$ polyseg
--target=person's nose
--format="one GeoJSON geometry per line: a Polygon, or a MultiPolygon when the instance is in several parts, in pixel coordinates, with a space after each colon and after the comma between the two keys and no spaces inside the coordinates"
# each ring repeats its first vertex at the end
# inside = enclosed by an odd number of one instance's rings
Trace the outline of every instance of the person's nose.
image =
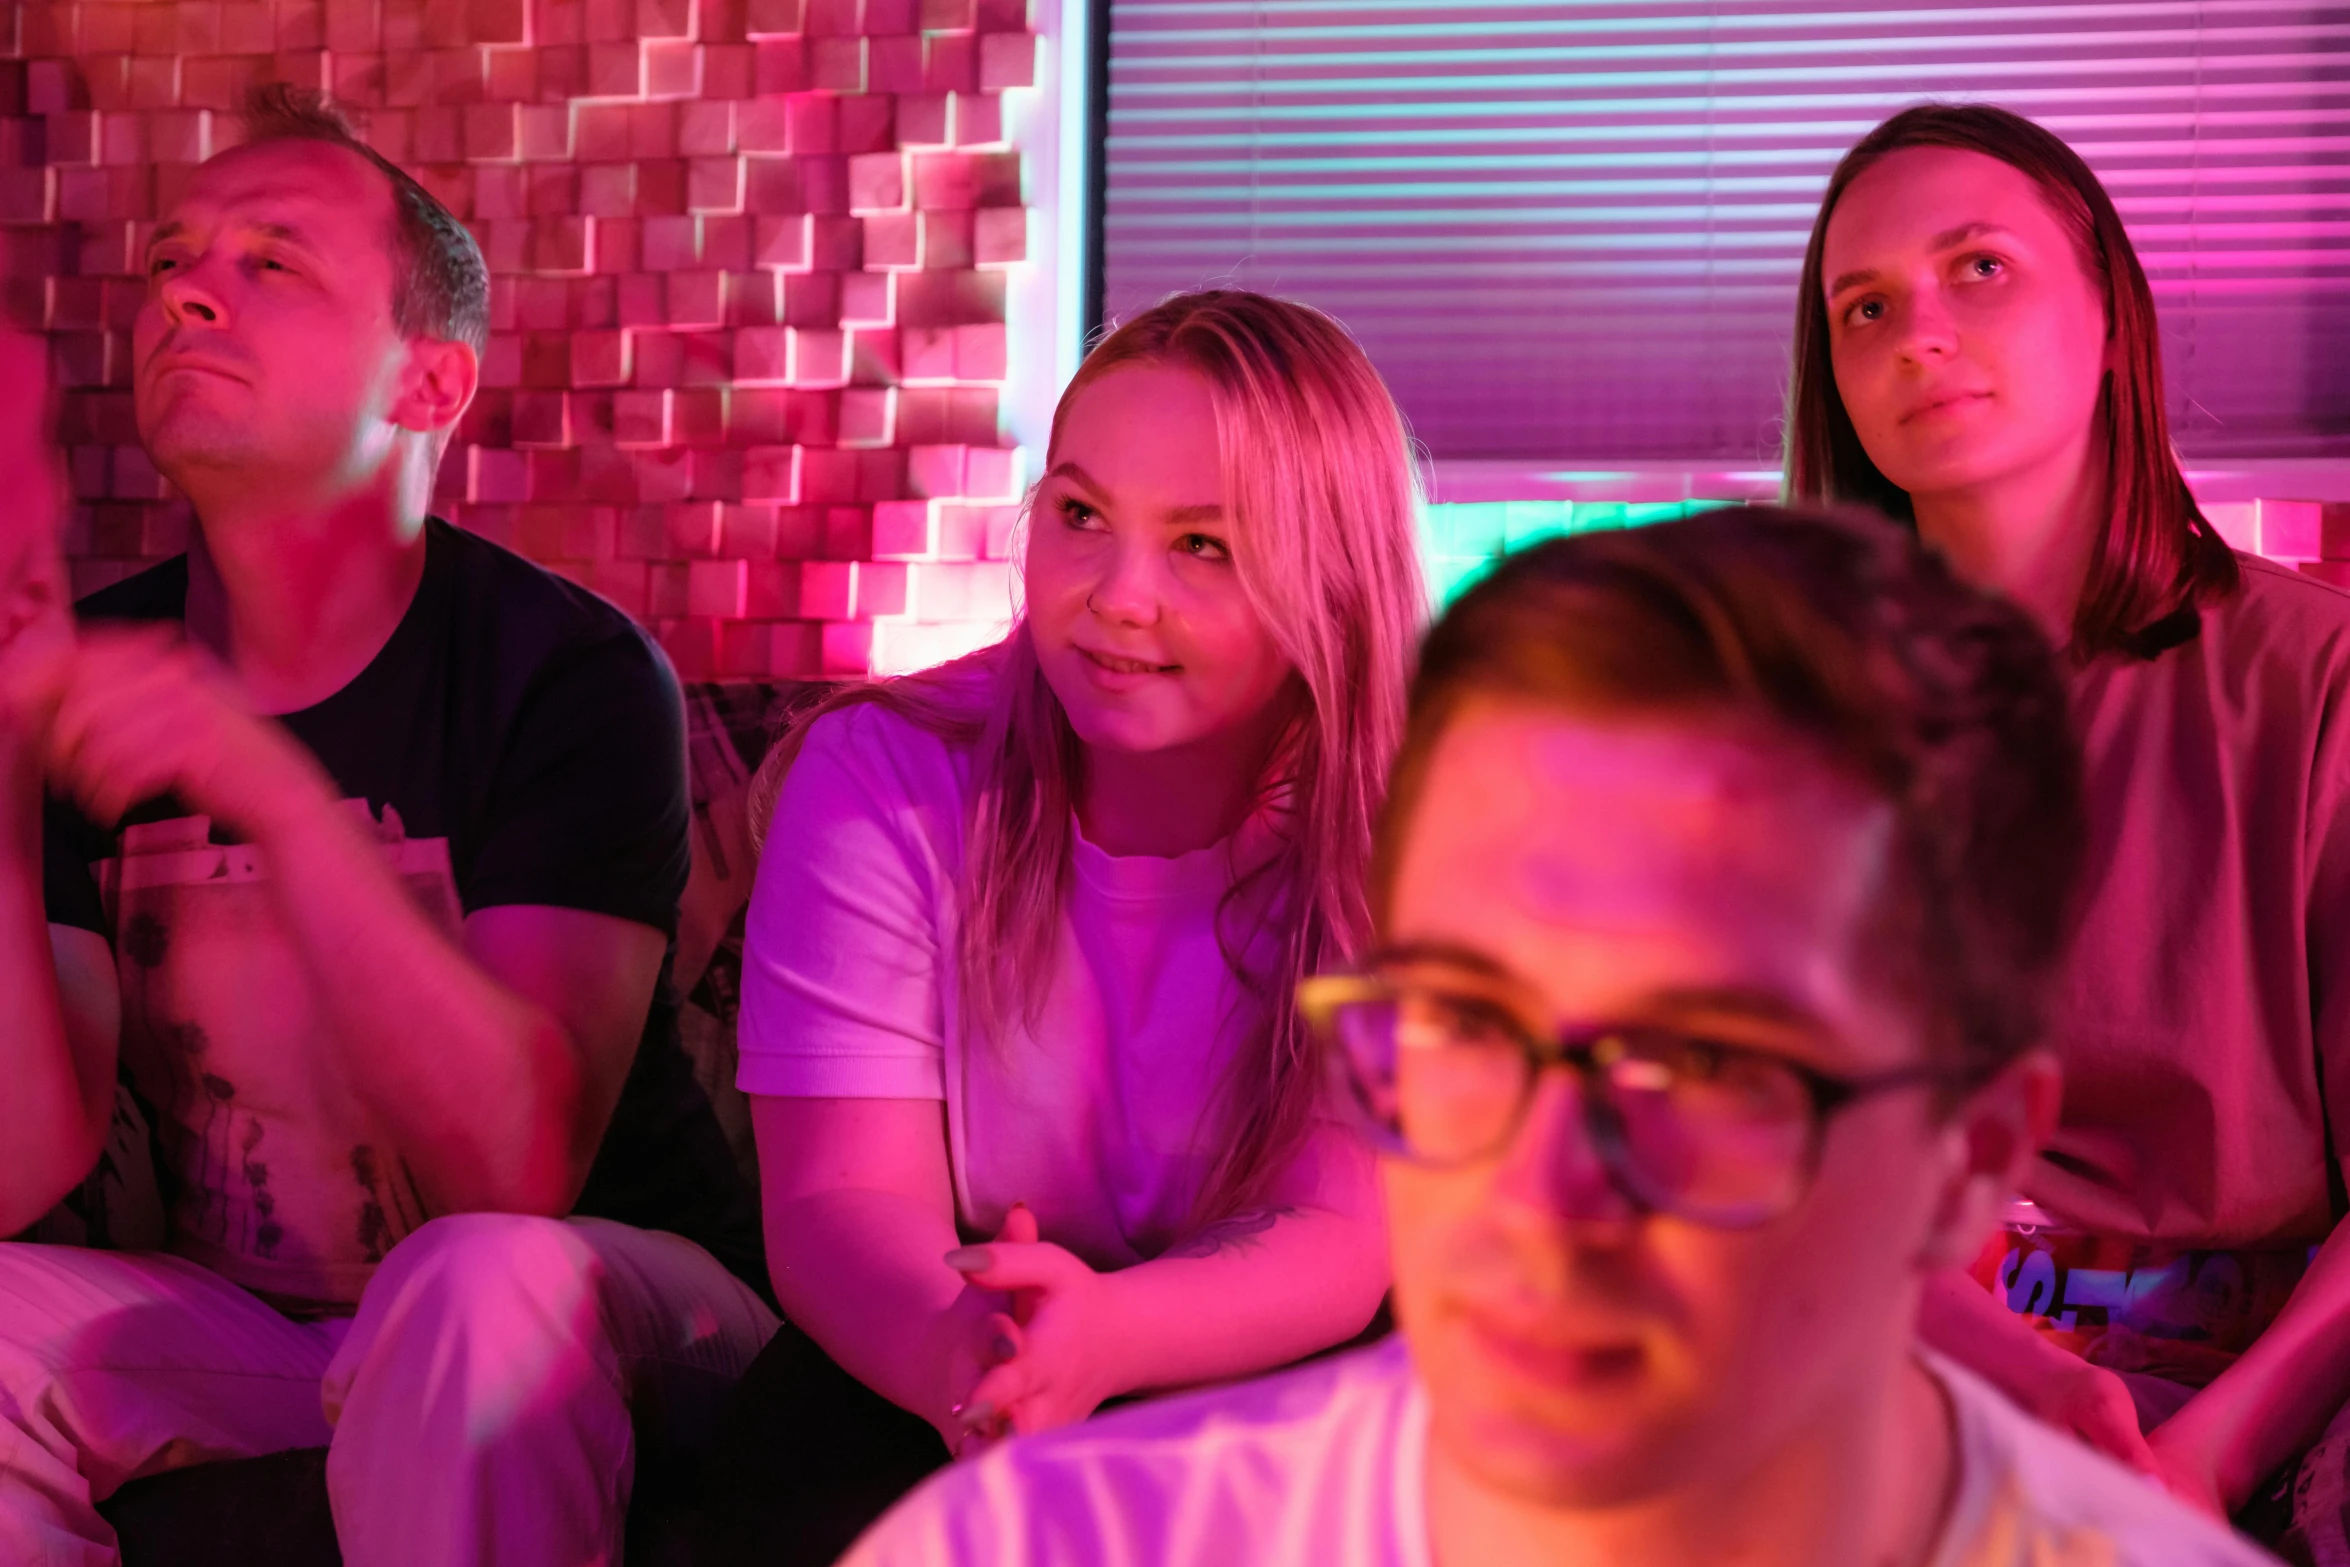
{"type": "Polygon", "coordinates": [[[1940,290],[1933,288],[1921,288],[1913,292],[1901,305],[1900,331],[1897,335],[1898,349],[1904,359],[1918,365],[1939,364],[1955,352],[1957,345],[1956,323],[1940,290]]]}
{"type": "Polygon", "coordinates": [[[158,280],[152,292],[166,326],[175,328],[186,325],[225,326],[230,318],[225,293],[217,287],[206,263],[199,259],[177,265],[158,280]]]}
{"type": "Polygon", "coordinates": [[[1566,1068],[1554,1065],[1540,1073],[1523,1122],[1503,1157],[1497,1194],[1510,1204],[1550,1222],[1616,1224],[1632,1219],[1638,1212],[1613,1181],[1593,1141],[1585,1095],[1589,1090],[1566,1068]]]}
{"type": "Polygon", "coordinates": [[[1163,596],[1163,552],[1140,539],[1117,537],[1100,562],[1100,571],[1087,598],[1089,610],[1100,619],[1122,625],[1148,626],[1157,620],[1163,596]]]}

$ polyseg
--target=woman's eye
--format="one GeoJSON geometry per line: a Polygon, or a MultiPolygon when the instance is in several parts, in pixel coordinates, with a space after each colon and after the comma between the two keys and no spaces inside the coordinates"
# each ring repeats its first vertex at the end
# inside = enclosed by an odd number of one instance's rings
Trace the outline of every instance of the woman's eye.
{"type": "Polygon", "coordinates": [[[1072,528],[1086,528],[1096,523],[1099,514],[1091,507],[1073,498],[1064,496],[1057,502],[1057,508],[1065,523],[1072,528]]]}
{"type": "Polygon", "coordinates": [[[1861,325],[1881,320],[1886,312],[1886,303],[1880,298],[1868,298],[1857,302],[1847,309],[1845,316],[1848,325],[1861,325]]]}
{"type": "Polygon", "coordinates": [[[1228,560],[1230,556],[1229,548],[1223,541],[1213,536],[1197,533],[1183,534],[1176,545],[1182,553],[1199,559],[1219,561],[1228,560]]]}
{"type": "Polygon", "coordinates": [[[2005,263],[1996,256],[1985,255],[1969,258],[1964,264],[1965,274],[1972,280],[1987,280],[2001,275],[2005,269],[2005,263]]]}
{"type": "Polygon", "coordinates": [[[159,277],[172,268],[177,264],[174,257],[155,257],[149,261],[148,273],[150,277],[159,277]]]}

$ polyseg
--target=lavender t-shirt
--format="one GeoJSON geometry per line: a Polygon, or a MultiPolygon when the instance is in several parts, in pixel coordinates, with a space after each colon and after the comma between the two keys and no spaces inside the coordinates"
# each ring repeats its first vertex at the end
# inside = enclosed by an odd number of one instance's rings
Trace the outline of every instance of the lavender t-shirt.
{"type": "MultiPolygon", "coordinates": [[[[1176,858],[1110,856],[1075,833],[1057,952],[1033,1017],[991,1033],[967,1014],[956,969],[971,786],[969,753],[877,705],[857,705],[818,719],[783,786],[748,912],[740,1019],[738,1083],[747,1094],[789,1097],[944,1099],[958,1225],[969,1235],[992,1235],[1016,1201],[1035,1212],[1042,1235],[1099,1268],[1121,1268],[1157,1255],[1186,1230],[1218,1145],[1220,1090],[1237,1044],[1262,1019],[1262,1004],[1235,979],[1218,932],[1219,911],[1238,867],[1258,864],[1274,843],[1261,821],[1221,844],[1176,858]]],[[[1245,956],[1262,971],[1270,954],[1259,941],[1245,956]]]]}
{"type": "Polygon", "coordinates": [[[2243,1249],[2319,1241],[2338,1215],[2328,1185],[2350,1132],[2350,781],[2350,595],[2260,558],[2240,556],[2244,591],[2203,611],[2200,634],[2148,661],[2111,654],[2075,675],[2073,702],[2085,743],[2090,824],[2085,924],[2053,998],[2049,1039],[2067,1071],[2061,1130],[2025,1180],[2025,1192],[2067,1227],[2172,1245],[2243,1249]]]}

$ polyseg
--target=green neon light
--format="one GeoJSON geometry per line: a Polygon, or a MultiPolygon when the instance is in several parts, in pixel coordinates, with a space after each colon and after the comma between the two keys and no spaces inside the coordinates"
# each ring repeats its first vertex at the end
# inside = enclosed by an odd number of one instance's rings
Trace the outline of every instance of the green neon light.
{"type": "MultiPolygon", "coordinates": [[[[1533,500],[1425,504],[1418,519],[1422,564],[1435,606],[1440,610],[1477,582],[1509,553],[1558,536],[1634,527],[1681,518],[1738,502],[1710,499],[1654,503],[1533,500]]],[[[1610,479],[1624,475],[1597,472],[1545,475],[1549,478],[1610,479]]]]}

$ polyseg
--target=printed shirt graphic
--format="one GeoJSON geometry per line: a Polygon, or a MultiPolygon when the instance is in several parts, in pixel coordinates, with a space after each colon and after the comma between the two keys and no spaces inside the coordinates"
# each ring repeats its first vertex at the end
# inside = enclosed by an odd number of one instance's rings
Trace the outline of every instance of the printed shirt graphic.
{"type": "MultiPolygon", "coordinates": [[[[657,649],[616,609],[488,542],[433,521],[417,597],[379,655],[340,692],[276,721],[320,759],[432,921],[454,937],[466,913],[491,906],[540,905],[605,914],[674,934],[686,872],[688,812],[682,698],[657,649]]],[[[112,944],[123,1003],[122,1108],[152,1126],[167,1222],[160,1243],[291,1310],[348,1310],[381,1256],[428,1216],[403,1151],[363,1108],[341,1045],[325,1029],[310,975],[279,925],[262,858],[170,799],[142,803],[113,831],[54,801],[48,814],[45,878],[50,921],[102,933],[112,944]]],[[[678,1044],[676,999],[663,972],[632,1068],[575,1212],[683,1234],[764,1290],[755,1204],[678,1044]]],[[[181,557],[84,600],[86,620],[183,620],[189,569],[181,557]]],[[[83,1197],[74,1216],[94,1244],[155,1245],[112,1222],[139,1207],[113,1191],[83,1197]]]]}
{"type": "Polygon", "coordinates": [[[2174,1248],[2117,1237],[2084,1235],[2046,1227],[2011,1227],[1994,1236],[1973,1266],[1973,1277],[2005,1305],[2057,1345],[2109,1370],[2158,1376],[2194,1389],[2209,1385],[2273,1322],[2307,1270],[2315,1247],[2220,1251],[2174,1248]]]}
{"type": "MultiPolygon", "coordinates": [[[[355,1300],[376,1262],[428,1216],[407,1164],[384,1130],[367,1120],[319,1015],[314,988],[273,911],[263,865],[251,846],[213,844],[207,817],[134,825],[120,834],[121,854],[96,868],[115,948],[123,1004],[122,1063],[138,1095],[160,1113],[155,1133],[175,1186],[168,1219],[175,1250],[265,1297],[295,1303],[355,1300]]],[[[378,825],[362,799],[346,803],[368,818],[397,874],[433,922],[455,938],[462,919],[446,839],[409,840],[392,809],[378,825]]]]}
{"type": "MultiPolygon", "coordinates": [[[[935,1475],[855,1545],[842,1567],[1232,1567],[1434,1567],[1424,1496],[1430,1409],[1402,1341],[1394,1341],[1225,1389],[1139,1405],[1034,1438],[1016,1440],[935,1475]]],[[[1948,1393],[1954,1418],[1958,1487],[1931,1567],[2259,1567],[2271,1558],[2117,1466],[2032,1420],[1970,1374],[1928,1356],[1924,1362],[1948,1393]]]]}

